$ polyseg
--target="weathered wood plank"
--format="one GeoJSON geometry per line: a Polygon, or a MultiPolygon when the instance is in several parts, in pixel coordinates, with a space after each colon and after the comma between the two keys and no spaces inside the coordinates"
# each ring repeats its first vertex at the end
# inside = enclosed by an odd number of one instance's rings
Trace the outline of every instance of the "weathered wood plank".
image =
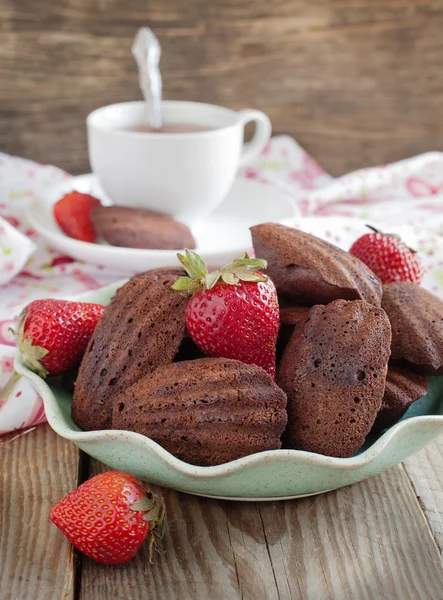
{"type": "MultiPolygon", "coordinates": [[[[147,565],[146,548],[131,562],[116,568],[98,565],[87,559],[83,559],[81,600],[100,600],[111,596],[117,598],[174,600],[188,597],[194,600],[244,599],[249,600],[275,599],[286,600],[364,600],[433,599],[439,597],[443,580],[443,568],[437,548],[403,467],[398,466],[386,473],[363,483],[318,497],[278,503],[243,503],[218,501],[195,497],[157,488],[165,497],[168,513],[168,523],[160,548],[165,554],[156,554],[154,567],[147,565]]],[[[106,468],[94,461],[92,475],[106,468]]]]}
{"type": "Polygon", "coordinates": [[[405,461],[404,466],[407,474],[410,479],[416,494],[441,553],[443,557],[443,437],[440,437],[437,442],[428,446],[405,461]]]}
{"type": "Polygon", "coordinates": [[[0,438],[0,577],[0,596],[2,600],[70,600],[74,595],[73,572],[73,555],[71,546],[50,520],[49,513],[52,505],[74,488],[77,483],[78,452],[75,446],[55,434],[46,424],[8,444],[14,433],[0,438]]]}
{"type": "Polygon", "coordinates": [[[291,502],[260,505],[260,509],[269,550],[281,599],[305,598],[309,599],[366,600],[431,599],[441,597],[443,578],[443,566],[436,546],[410,484],[400,465],[385,473],[362,483],[314,498],[291,502]]]}
{"type": "Polygon", "coordinates": [[[152,26],[161,40],[165,97],[218,103],[237,108],[254,106],[270,114],[275,133],[290,133],[334,175],[351,169],[391,161],[423,151],[442,148],[443,124],[440,115],[443,98],[443,73],[440,67],[443,57],[443,3],[430,0],[358,0],[337,0],[331,3],[320,0],[226,0],[222,2],[142,0],[101,0],[95,4],[87,0],[39,0],[8,0],[0,4],[1,43],[0,48],[0,146],[1,150],[57,164],[75,173],[88,171],[84,118],[99,105],[139,98],[136,67],[129,50],[136,30],[142,23],[152,26]]]}

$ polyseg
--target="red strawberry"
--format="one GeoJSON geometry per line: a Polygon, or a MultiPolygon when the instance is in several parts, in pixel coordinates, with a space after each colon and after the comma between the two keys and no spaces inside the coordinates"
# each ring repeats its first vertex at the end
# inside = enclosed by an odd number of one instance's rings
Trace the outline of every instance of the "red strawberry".
{"type": "Polygon", "coordinates": [[[52,508],[50,516],[52,521],[78,550],[98,562],[106,564],[120,564],[133,558],[148,535],[150,539],[150,554],[156,537],[160,535],[165,515],[165,507],[162,499],[147,492],[133,476],[121,472],[113,471],[100,474],[85,482],[60,501],[52,508]]]}
{"type": "Polygon", "coordinates": [[[279,325],[279,308],[276,290],[272,281],[256,269],[267,267],[266,261],[259,259],[250,259],[248,255],[209,275],[205,262],[194,252],[186,250],[184,255],[177,255],[190,277],[179,278],[172,288],[193,294],[186,311],[186,324],[190,335],[195,343],[209,356],[236,359],[248,364],[256,364],[275,377],[275,362],[276,342],[279,325]]]}
{"type": "Polygon", "coordinates": [[[349,253],[358,258],[368,266],[379,278],[383,283],[387,283],[399,281],[408,281],[420,284],[424,274],[424,270],[420,261],[415,252],[406,246],[397,235],[389,234],[383,234],[373,227],[367,226],[374,231],[364,235],[357,240],[351,247],[349,253]]]}
{"type": "Polygon", "coordinates": [[[72,191],[60,199],[54,206],[54,216],[61,229],[69,236],[78,240],[89,242],[95,242],[97,237],[90,215],[92,209],[96,206],[102,205],[99,200],[91,195],[76,191],[72,191]]]}
{"type": "Polygon", "coordinates": [[[50,299],[33,301],[24,308],[17,320],[16,329],[16,342],[26,366],[41,376],[62,374],[77,365],[83,356],[90,338],[105,307],[97,304],[50,299]]]}

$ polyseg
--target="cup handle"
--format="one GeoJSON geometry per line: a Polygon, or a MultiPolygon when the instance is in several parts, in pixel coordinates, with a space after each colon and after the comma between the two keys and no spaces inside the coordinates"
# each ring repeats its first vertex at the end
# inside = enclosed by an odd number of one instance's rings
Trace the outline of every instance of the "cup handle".
{"type": "Polygon", "coordinates": [[[239,164],[241,166],[251,161],[259,155],[269,141],[271,136],[272,128],[269,118],[261,111],[250,109],[239,110],[238,112],[243,128],[249,121],[254,121],[256,125],[256,129],[252,139],[249,143],[245,144],[241,155],[239,164]]]}

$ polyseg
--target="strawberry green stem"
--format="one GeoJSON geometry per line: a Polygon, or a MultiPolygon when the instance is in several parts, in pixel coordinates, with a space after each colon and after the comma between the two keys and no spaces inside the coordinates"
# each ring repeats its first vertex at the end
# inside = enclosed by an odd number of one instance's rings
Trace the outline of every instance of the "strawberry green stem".
{"type": "MultiPolygon", "coordinates": [[[[374,232],[384,236],[393,238],[403,243],[401,238],[400,235],[392,233],[385,233],[382,231],[371,225],[367,224],[365,224],[365,226],[374,232]]],[[[406,246],[411,253],[416,254],[417,252],[416,250],[411,248],[408,246],[406,246]]]]}
{"type": "Polygon", "coordinates": [[[143,516],[143,520],[147,521],[150,527],[149,532],[149,562],[152,563],[152,556],[153,550],[156,546],[157,539],[161,539],[163,532],[163,527],[166,514],[165,504],[162,498],[159,496],[150,492],[147,492],[147,496],[139,499],[131,506],[131,510],[136,511],[146,511],[146,514],[143,516]]]}
{"type": "Polygon", "coordinates": [[[266,260],[255,258],[250,258],[246,252],[244,257],[236,259],[231,263],[209,274],[205,261],[196,253],[190,250],[186,249],[185,254],[177,253],[178,258],[188,275],[188,277],[181,277],[173,284],[172,289],[179,291],[184,291],[192,295],[199,291],[207,289],[211,289],[218,283],[223,283],[229,285],[239,285],[240,281],[258,282],[263,281],[267,281],[268,277],[259,272],[258,269],[266,269],[267,265],[266,260]]]}
{"type": "Polygon", "coordinates": [[[49,353],[47,349],[37,346],[33,346],[33,338],[25,338],[24,330],[27,317],[26,308],[20,314],[16,322],[16,331],[12,332],[14,333],[17,346],[20,352],[24,363],[29,369],[37,374],[42,378],[45,378],[48,373],[47,369],[41,364],[41,359],[49,353]]]}

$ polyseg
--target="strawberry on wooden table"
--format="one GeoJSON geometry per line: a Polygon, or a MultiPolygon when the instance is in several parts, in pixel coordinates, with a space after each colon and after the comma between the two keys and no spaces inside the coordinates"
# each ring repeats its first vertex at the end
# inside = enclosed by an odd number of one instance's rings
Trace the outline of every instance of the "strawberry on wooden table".
{"type": "Polygon", "coordinates": [[[102,305],[90,303],[51,299],[34,300],[25,307],[17,319],[15,333],[16,342],[25,364],[30,369],[42,377],[49,375],[58,375],[67,371],[79,363],[100,317],[105,309],[102,305]]]}
{"type": "Polygon", "coordinates": [[[354,242],[349,251],[354,256],[358,258],[368,266],[379,278],[384,283],[391,283],[399,281],[409,281],[415,283],[420,284],[424,274],[424,270],[420,260],[414,251],[409,248],[401,241],[400,237],[394,234],[386,234],[382,233],[373,227],[368,225],[373,232],[364,235],[354,242]]]}
{"type": "Polygon", "coordinates": [[[72,191],[61,198],[54,206],[53,210],[55,219],[62,230],[69,236],[78,240],[92,243],[96,241],[97,235],[91,217],[91,211],[96,206],[100,206],[101,202],[92,195],[76,191],[72,191]]]}
{"type": "Polygon", "coordinates": [[[119,564],[132,559],[140,548],[145,539],[149,535],[149,545],[150,557],[155,538],[160,537],[165,515],[165,507],[162,499],[146,491],[133,476],[117,471],[111,471],[100,474],[85,482],[56,504],[51,511],[51,520],[77,549],[94,560],[106,564],[119,564]]]}
{"type": "Polygon", "coordinates": [[[194,342],[209,356],[236,359],[247,364],[256,364],[275,377],[275,359],[276,345],[279,323],[279,308],[277,294],[273,281],[258,271],[267,267],[266,261],[256,258],[252,259],[246,254],[244,258],[234,260],[231,264],[210,274],[203,259],[194,252],[185,249],[185,254],[177,254],[189,277],[178,278],[172,288],[179,291],[185,291],[192,295],[186,310],[186,323],[188,331],[194,342]]]}

